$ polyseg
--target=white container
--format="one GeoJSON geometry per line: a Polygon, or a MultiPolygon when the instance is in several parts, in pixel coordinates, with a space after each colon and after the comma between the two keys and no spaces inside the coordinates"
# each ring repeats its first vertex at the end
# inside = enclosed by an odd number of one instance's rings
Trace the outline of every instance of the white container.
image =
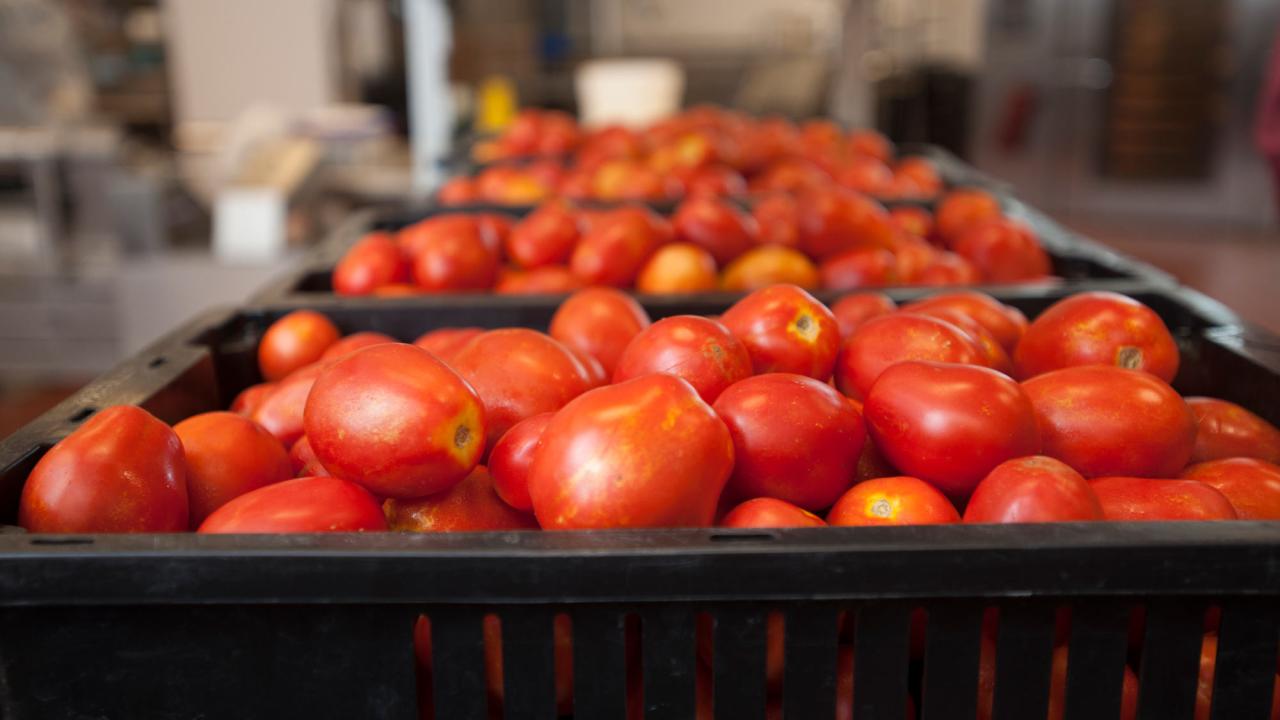
{"type": "Polygon", "coordinates": [[[590,61],[580,66],[576,72],[575,81],[580,121],[583,125],[591,127],[614,124],[636,127],[646,125],[676,113],[681,107],[685,81],[684,71],[677,62],[667,59],[611,59],[590,61]]]}

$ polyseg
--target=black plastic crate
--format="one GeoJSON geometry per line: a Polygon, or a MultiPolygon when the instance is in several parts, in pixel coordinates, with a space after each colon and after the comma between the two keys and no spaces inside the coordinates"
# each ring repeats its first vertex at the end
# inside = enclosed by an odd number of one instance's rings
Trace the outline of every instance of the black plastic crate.
{"type": "MultiPolygon", "coordinates": [[[[770,611],[784,614],[785,652],[782,706],[786,718],[833,717],[840,618],[853,629],[854,718],[905,718],[908,695],[924,719],[974,718],[983,612],[997,609],[994,717],[1000,720],[1044,717],[1056,626],[1070,609],[1066,719],[1116,717],[1135,608],[1145,612],[1139,652],[1139,718],[1191,718],[1206,611],[1221,613],[1212,719],[1267,718],[1280,641],[1280,523],[1232,522],[756,530],[700,529],[608,532],[210,536],[193,535],[69,536],[0,533],[0,716],[11,718],[414,717],[417,698],[411,631],[420,613],[432,619],[435,718],[489,718],[482,623],[490,613],[501,622],[506,718],[555,717],[553,618],[563,612],[572,622],[575,718],[624,718],[629,667],[639,662],[645,718],[693,718],[699,618],[714,622],[711,679],[717,718],[765,718],[765,626],[770,611]],[[911,656],[909,635],[915,611],[925,611],[923,654],[911,656]]],[[[258,379],[254,348],[266,326],[292,305],[210,312],[156,343],[0,444],[0,523],[13,522],[20,486],[39,456],[92,413],[110,404],[137,403],[169,422],[227,405],[234,393],[258,379]]],[[[1184,359],[1175,384],[1184,394],[1210,394],[1241,403],[1280,423],[1280,345],[1199,294],[1134,288],[1129,294],[1153,307],[1175,331],[1184,359]]],[[[499,295],[478,306],[450,309],[439,297],[315,304],[345,331],[378,330],[406,340],[436,326],[545,326],[551,310],[499,295]]],[[[1031,316],[1070,291],[1025,288],[999,295],[1031,316]]],[[[654,317],[705,310],[704,299],[661,298],[646,303],[654,317]]],[[[929,293],[923,290],[891,293],[901,301],[929,293]]]]}

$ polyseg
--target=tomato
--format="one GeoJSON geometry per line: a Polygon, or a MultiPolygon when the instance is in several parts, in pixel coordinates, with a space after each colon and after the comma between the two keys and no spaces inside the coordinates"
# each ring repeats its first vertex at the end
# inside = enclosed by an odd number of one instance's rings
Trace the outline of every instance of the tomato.
{"type": "Polygon", "coordinates": [[[488,469],[478,465],[467,477],[449,489],[429,496],[413,499],[387,499],[383,507],[389,529],[399,531],[422,532],[448,532],[537,529],[537,523],[529,513],[518,511],[503,501],[495,491],[494,482],[488,469]]]}
{"type": "Polygon", "coordinates": [[[1191,461],[1196,462],[1235,457],[1253,457],[1275,464],[1280,464],[1280,429],[1239,405],[1223,400],[1205,397],[1187,397],[1186,402],[1196,417],[1198,430],[1191,461]]]}
{"type": "Polygon", "coordinates": [[[480,230],[473,222],[470,226],[454,232],[432,235],[423,242],[413,260],[413,277],[416,285],[429,292],[442,292],[486,290],[492,287],[495,282],[498,268],[498,258],[496,252],[487,245],[480,230]]]}
{"type": "Polygon", "coordinates": [[[409,277],[409,265],[400,248],[389,233],[375,232],[367,235],[350,248],[335,266],[332,277],[332,285],[335,293],[348,296],[366,295],[383,286],[407,281],[409,277]]]}
{"type": "Polygon", "coordinates": [[[484,328],[472,327],[463,327],[459,328],[441,328],[429,331],[418,337],[413,344],[430,352],[438,358],[447,363],[452,359],[453,355],[471,340],[485,332],[484,328]]]}
{"type": "Polygon", "coordinates": [[[589,379],[584,368],[565,346],[545,334],[526,328],[506,328],[486,332],[474,338],[452,355],[449,365],[477,393],[484,405],[484,423],[487,429],[486,447],[491,447],[515,423],[538,414],[557,410],[588,389],[589,379]]]}
{"type": "Polygon", "coordinates": [[[1106,519],[1116,521],[1230,520],[1239,517],[1227,497],[1209,485],[1193,480],[1173,480],[1118,476],[1094,478],[1090,484],[1101,505],[1106,519]]]}
{"type": "Polygon", "coordinates": [[[1022,386],[1035,407],[1043,439],[1043,454],[1061,460],[1085,476],[1124,475],[1151,477],[1173,477],[1185,466],[1190,456],[1195,437],[1194,417],[1180,396],[1164,382],[1147,373],[1106,366],[1082,366],[1053,371],[1025,381],[1022,386]]]}
{"type": "Polygon", "coordinates": [[[622,217],[592,223],[575,248],[570,259],[570,269],[587,284],[626,287],[632,285],[641,268],[657,246],[651,231],[646,223],[632,216],[622,217]]]}
{"type": "Polygon", "coordinates": [[[436,194],[436,201],[440,204],[446,206],[463,205],[477,203],[480,199],[478,189],[474,179],[467,177],[456,177],[448,180],[440,186],[436,194]]]}
{"type": "Polygon", "coordinates": [[[968,226],[952,243],[952,249],[975,266],[986,282],[1011,283],[1037,279],[1052,273],[1051,261],[1032,231],[1022,223],[1005,218],[996,218],[968,226]]]}
{"type": "Polygon", "coordinates": [[[667,375],[653,374],[586,392],[559,411],[549,423],[529,474],[529,491],[539,523],[545,529],[580,529],[622,527],[710,526],[718,499],[733,466],[734,446],[727,427],[686,381],[667,375]]]}
{"type": "Polygon", "coordinates": [[[1229,500],[1241,519],[1260,520],[1280,520],[1280,466],[1260,460],[1242,457],[1215,460],[1192,465],[1181,473],[1181,478],[1199,481],[1219,491],[1229,500]]]}
{"type": "Polygon", "coordinates": [[[1014,368],[1013,364],[1004,348],[988,330],[968,315],[953,307],[926,307],[921,310],[907,305],[901,312],[930,316],[949,322],[965,331],[983,355],[983,365],[1012,376],[1014,368]]]}
{"type": "Polygon", "coordinates": [[[847,137],[849,150],[856,155],[869,156],[887,163],[893,156],[893,144],[889,139],[879,132],[869,129],[851,130],[847,137]]]}
{"type": "Polygon", "coordinates": [[[864,287],[877,287],[899,283],[897,272],[897,258],[890,252],[882,248],[863,247],[849,250],[828,258],[820,265],[820,273],[823,287],[828,289],[846,291],[864,287]]]}
{"type": "Polygon", "coordinates": [[[712,255],[701,247],[690,243],[673,243],[660,248],[649,259],[641,270],[636,282],[636,289],[643,293],[683,293],[715,290],[717,286],[716,262],[712,255]]]}
{"type": "Polygon", "coordinates": [[[935,210],[935,221],[938,234],[948,245],[954,243],[969,226],[976,223],[999,218],[1001,214],[999,203],[992,195],[984,191],[973,189],[962,189],[945,194],[935,210]]]}
{"type": "Polygon", "coordinates": [[[833,526],[905,525],[960,523],[960,515],[947,497],[931,485],[918,478],[906,476],[873,478],[856,484],[839,498],[828,513],[827,520],[833,526]]]}
{"type": "Polygon", "coordinates": [[[231,412],[248,417],[253,415],[271,393],[275,391],[276,383],[260,383],[251,386],[237,394],[230,407],[231,412]]]}
{"type": "Polygon", "coordinates": [[[553,316],[549,328],[549,334],[570,348],[595,357],[608,375],[612,374],[622,353],[631,340],[651,323],[644,309],[631,297],[617,290],[604,288],[587,288],[573,294],[562,303],[553,316]]]}
{"type": "Polygon", "coordinates": [[[802,289],[793,285],[776,285],[753,292],[730,307],[721,317],[725,326],[744,343],[750,355],[755,374],[778,372],[806,375],[824,381],[830,377],[840,343],[839,327],[832,312],[802,289]]]}
{"type": "Polygon", "coordinates": [[[927,209],[908,205],[895,207],[889,210],[891,219],[897,227],[915,237],[923,239],[929,238],[933,231],[933,217],[927,209]]]}
{"type": "Polygon", "coordinates": [[[909,303],[903,308],[929,315],[928,310],[939,308],[947,308],[966,315],[989,332],[1008,353],[1013,353],[1027,329],[1028,325],[1026,317],[1016,308],[1003,304],[991,296],[975,291],[956,291],[935,294],[923,299],[909,303]]]}
{"type": "Polygon", "coordinates": [[[513,508],[527,512],[532,512],[532,503],[528,488],[528,475],[536,449],[539,447],[542,436],[554,413],[547,412],[524,419],[512,426],[493,446],[489,458],[489,470],[492,476],[494,488],[500,498],[513,508]]]}
{"type": "Polygon", "coordinates": [[[690,197],[738,197],[747,194],[747,182],[741,174],[729,167],[717,165],[703,167],[690,169],[677,175],[683,180],[686,195],[690,197]]]}
{"type": "Polygon", "coordinates": [[[1039,453],[1041,441],[1032,402],[1014,380],[987,368],[958,364],[914,361],[899,363],[885,370],[871,388],[864,405],[864,416],[877,448],[897,469],[931,483],[952,498],[967,498],[982,479],[1003,461],[1039,453]]]}
{"type": "Polygon", "coordinates": [[[894,312],[897,304],[888,296],[878,292],[860,292],[843,296],[829,307],[836,318],[842,340],[848,338],[856,328],[869,319],[894,312]]]}
{"type": "Polygon", "coordinates": [[[309,439],[304,434],[289,450],[289,457],[293,477],[331,476],[332,474],[319,461],[311,447],[309,439]]]}
{"type": "Polygon", "coordinates": [[[721,519],[720,525],[724,527],[737,528],[780,528],[803,527],[824,527],[828,524],[812,513],[800,507],[785,501],[769,497],[760,497],[743,502],[735,507],[721,519]]]}
{"type": "Polygon", "coordinates": [[[866,434],[858,411],[830,386],[806,376],[783,373],[767,373],[737,382],[724,391],[714,405],[716,412],[728,427],[733,440],[736,461],[726,491],[734,498],[772,497],[784,500],[811,511],[829,507],[852,482],[866,434]]]}
{"type": "Polygon", "coordinates": [[[758,228],[757,240],[760,245],[778,245],[796,248],[799,244],[799,227],[798,206],[793,196],[785,193],[774,193],[765,196],[754,203],[751,211],[758,228]]]}
{"type": "MultiPolygon", "coordinates": [[[[898,476],[898,471],[889,464],[875,446],[873,441],[869,436],[863,446],[855,474],[855,485],[867,480],[886,477],[898,476]]],[[[863,406],[859,403],[854,406],[861,412],[863,406]]],[[[857,403],[851,398],[850,402],[857,403]]]]}
{"type": "Polygon", "coordinates": [[[930,260],[917,274],[914,279],[914,284],[925,286],[938,286],[971,285],[980,282],[982,278],[977,268],[965,258],[955,253],[943,251],[935,251],[930,260]]]}
{"type": "Polygon", "coordinates": [[[1057,302],[1038,316],[1027,329],[1015,352],[1015,359],[1020,377],[1027,378],[1065,367],[1099,364],[1149,372],[1165,382],[1172,382],[1179,365],[1179,352],[1176,342],[1159,316],[1140,302],[1113,292],[1097,291],[1076,294],[1057,302]]]}
{"type": "Polygon", "coordinates": [[[980,365],[985,364],[986,358],[971,336],[953,324],[937,318],[905,313],[896,313],[870,319],[858,327],[842,345],[834,369],[836,386],[849,397],[865,398],[875,381],[887,368],[904,361],[919,360],[980,365]]]}
{"type": "Polygon", "coordinates": [[[45,453],[32,470],[22,488],[18,512],[18,524],[33,533],[180,532],[188,528],[187,472],[182,443],[176,433],[145,410],[132,406],[114,406],[103,409],[45,453]]]}
{"type": "Polygon", "coordinates": [[[804,193],[797,198],[800,227],[801,247],[812,257],[822,260],[850,249],[869,246],[889,247],[896,231],[886,209],[874,200],[843,188],[825,188],[804,193]]]}
{"type": "Polygon", "coordinates": [[[326,350],[340,339],[340,333],[334,324],[326,317],[318,312],[307,310],[297,310],[278,319],[266,330],[258,346],[258,363],[264,378],[269,381],[280,380],[297,370],[320,359],[326,350]]]}
{"type": "MultiPolygon", "coordinates": [[[[1194,720],[1210,720],[1216,661],[1218,653],[1218,638],[1216,634],[1205,634],[1201,649],[1194,715],[1194,720]]],[[[1273,681],[1269,716],[1270,720],[1280,720],[1280,674],[1273,681]]]]}
{"type": "Polygon", "coordinates": [[[904,158],[898,162],[894,169],[895,176],[908,178],[926,195],[932,195],[942,190],[943,182],[934,164],[926,158],[913,156],[904,158]]]}
{"type": "Polygon", "coordinates": [[[718,264],[726,264],[754,246],[758,231],[754,218],[726,201],[707,197],[692,197],[681,203],[672,217],[672,223],[678,240],[696,245],[708,251],[718,264]]]}
{"type": "Polygon", "coordinates": [[[480,199],[489,203],[503,205],[534,205],[546,199],[550,194],[552,188],[540,178],[523,169],[509,166],[497,166],[481,171],[476,179],[477,191],[480,199]]]}
{"type": "Polygon", "coordinates": [[[323,369],[328,366],[326,362],[317,362],[295,372],[276,384],[276,390],[266,397],[250,417],[256,423],[265,429],[275,437],[288,449],[304,434],[303,415],[306,402],[316,379],[323,369]]]}
{"type": "Polygon", "coordinates": [[[527,271],[512,272],[501,275],[494,289],[495,293],[506,294],[565,294],[583,287],[583,282],[566,266],[550,265],[540,267],[527,271]]]}
{"type": "Polygon", "coordinates": [[[788,247],[772,245],[752,249],[735,260],[724,270],[721,282],[723,289],[731,291],[753,291],[779,284],[790,284],[805,288],[817,288],[820,284],[819,270],[803,253],[788,247]]]}
{"type": "Polygon", "coordinates": [[[365,348],[332,363],[316,380],[306,404],[304,426],[317,459],[334,474],[360,483],[382,497],[418,497],[449,489],[478,465],[485,443],[486,422],[480,397],[463,379],[428,352],[412,345],[390,344],[365,348]]]}
{"type": "Polygon", "coordinates": [[[414,285],[406,283],[395,283],[379,287],[370,294],[375,297],[398,297],[413,296],[423,294],[421,290],[414,285]]]}
{"type": "Polygon", "coordinates": [[[775,192],[794,193],[824,188],[833,182],[829,173],[810,161],[798,158],[790,158],[776,161],[749,179],[748,184],[749,190],[756,193],[775,192]]]}
{"type": "Polygon", "coordinates": [[[577,217],[571,209],[562,203],[544,203],[515,225],[506,239],[505,248],[508,257],[522,267],[529,268],[566,263],[579,237],[579,229],[577,217]]]}
{"type": "Polygon", "coordinates": [[[239,496],[214,511],[199,527],[198,532],[245,534],[377,531],[388,529],[386,520],[377,499],[357,483],[334,477],[304,477],[267,485],[239,496]]]}
{"type": "Polygon", "coordinates": [[[720,323],[700,316],[682,315],[659,320],[636,336],[627,347],[619,360],[612,377],[614,383],[648,374],[661,372],[682,378],[691,384],[705,402],[712,403],[724,389],[752,374],[751,360],[745,346],[720,323]]]}
{"type": "Polygon", "coordinates": [[[382,333],[365,331],[354,333],[344,337],[329,347],[321,356],[321,361],[325,361],[340,358],[356,350],[373,345],[396,342],[396,340],[382,333]]]}
{"type": "Polygon", "coordinates": [[[187,469],[187,485],[190,525],[195,528],[213,511],[233,498],[260,487],[292,478],[293,472],[287,451],[277,439],[251,420],[229,412],[209,412],[193,416],[172,427],[184,447],[187,469]]]}
{"type": "Polygon", "coordinates": [[[1103,520],[1102,509],[1088,482],[1078,473],[1062,462],[1046,456],[1031,456],[1006,461],[992,470],[976,487],[965,510],[964,521],[968,523],[1023,523],[1103,520]]]}
{"type": "Polygon", "coordinates": [[[440,238],[452,235],[475,236],[486,248],[497,250],[491,243],[495,238],[485,235],[473,214],[449,213],[434,216],[409,225],[400,230],[396,237],[397,243],[410,258],[416,257],[426,246],[439,241],[440,238]]]}
{"type": "Polygon", "coordinates": [[[606,373],[602,364],[593,356],[565,344],[561,343],[581,364],[585,372],[588,382],[588,389],[593,389],[609,383],[610,378],[606,373]]]}
{"type": "Polygon", "coordinates": [[[835,180],[837,184],[852,190],[872,195],[884,195],[893,181],[893,173],[886,163],[876,158],[865,156],[856,156],[849,159],[844,166],[835,172],[835,180]]]}
{"type": "Polygon", "coordinates": [[[642,163],[630,160],[610,160],[600,165],[592,175],[591,192],[593,198],[605,201],[654,201],[670,197],[669,186],[662,175],[642,163]]]}
{"type": "Polygon", "coordinates": [[[477,227],[480,231],[486,248],[496,255],[507,245],[507,240],[517,220],[511,215],[490,212],[488,213],[477,213],[472,216],[477,227]]]}

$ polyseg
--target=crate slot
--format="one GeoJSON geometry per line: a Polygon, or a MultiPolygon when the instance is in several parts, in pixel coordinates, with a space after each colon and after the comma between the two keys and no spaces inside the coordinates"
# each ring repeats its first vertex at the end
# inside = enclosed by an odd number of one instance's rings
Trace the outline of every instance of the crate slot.
{"type": "Polygon", "coordinates": [[[1164,598],[1150,601],[1146,608],[1144,639],[1139,668],[1138,720],[1193,720],[1200,653],[1204,636],[1205,607],[1203,601],[1196,598],[1164,598]]]}
{"type": "Polygon", "coordinates": [[[557,717],[556,664],[554,641],[555,617],[549,610],[535,607],[519,608],[514,607],[504,610],[500,621],[503,706],[508,709],[508,715],[516,711],[520,717],[557,717]]]}
{"type": "Polygon", "coordinates": [[[858,609],[854,648],[853,679],[853,717],[894,718],[907,717],[909,639],[912,608],[906,604],[877,602],[864,605],[858,609]]]}
{"type": "Polygon", "coordinates": [[[1272,706],[1276,675],[1277,643],[1280,638],[1280,605],[1275,597],[1235,599],[1222,605],[1211,699],[1211,720],[1231,720],[1237,718],[1269,718],[1272,706]]]}
{"type": "Polygon", "coordinates": [[[714,531],[708,534],[709,541],[718,542],[741,543],[758,542],[767,542],[779,540],[777,533],[765,532],[734,532],[714,531]]]}
{"type": "Polygon", "coordinates": [[[433,611],[430,616],[432,700],[437,718],[458,718],[462,720],[487,720],[489,715],[483,623],[484,616],[481,612],[455,609],[433,611]]]}
{"type": "Polygon", "coordinates": [[[643,652],[643,701],[646,720],[675,720],[694,717],[696,710],[696,671],[695,616],[689,608],[681,605],[669,605],[646,609],[641,618],[641,644],[643,652]]]}
{"type": "Polygon", "coordinates": [[[824,604],[796,603],[787,607],[785,639],[785,666],[783,686],[783,716],[787,718],[825,718],[834,716],[835,704],[838,626],[836,607],[824,604]]]}
{"type": "Polygon", "coordinates": [[[753,608],[724,607],[716,610],[713,620],[714,630],[712,647],[713,665],[713,706],[717,717],[747,720],[763,720],[765,716],[767,680],[766,626],[771,637],[767,641],[782,642],[785,635],[785,626],[782,613],[753,608]]]}
{"type": "Polygon", "coordinates": [[[92,415],[97,412],[98,408],[91,406],[87,406],[78,410],[66,419],[70,423],[80,423],[92,415]]]}
{"type": "Polygon", "coordinates": [[[573,643],[574,689],[574,717],[589,720],[627,717],[627,652],[625,634],[626,616],[614,608],[583,608],[574,611],[572,618],[573,629],[575,637],[590,640],[573,643]]]}
{"type": "Polygon", "coordinates": [[[984,608],[975,601],[958,600],[929,606],[925,637],[925,652],[922,688],[922,720],[938,720],[942,718],[971,718],[976,717],[981,636],[984,608]]]}
{"type": "Polygon", "coordinates": [[[995,681],[992,716],[996,720],[1014,720],[1045,716],[1048,705],[1056,614],[1056,608],[1047,602],[1029,600],[1006,603],[1000,607],[996,638],[995,681]]]}
{"type": "Polygon", "coordinates": [[[29,541],[31,545],[46,546],[92,545],[95,541],[91,538],[79,537],[33,537],[29,541]]]}
{"type": "Polygon", "coordinates": [[[1120,717],[1124,672],[1127,660],[1129,631],[1134,609],[1126,602],[1102,599],[1075,604],[1071,609],[1064,716],[1066,720],[1087,720],[1104,717],[1120,717]]]}

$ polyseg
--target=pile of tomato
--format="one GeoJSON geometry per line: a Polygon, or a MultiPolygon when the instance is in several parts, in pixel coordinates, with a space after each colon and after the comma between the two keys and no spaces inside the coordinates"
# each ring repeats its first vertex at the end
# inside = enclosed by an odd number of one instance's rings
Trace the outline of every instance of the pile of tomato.
{"type": "Polygon", "coordinates": [[[22,491],[19,522],[32,532],[291,532],[401,530],[585,529],[727,525],[737,527],[1134,520],[1280,519],[1280,430],[1240,406],[1216,398],[1182,398],[1169,384],[1179,368],[1179,347],[1157,314],[1134,299],[1103,291],[1066,296],[1029,323],[1019,311],[979,292],[942,293],[898,307],[883,293],[856,293],[826,307],[798,286],[776,285],[748,294],[718,317],[676,316],[653,321],[633,298],[609,287],[578,290],[559,307],[546,333],[524,328],[432,330],[409,344],[372,331],[343,336],[327,317],[309,310],[294,311],[269,326],[257,351],[264,382],[242,391],[228,412],[203,413],[170,427],[137,407],[115,406],[96,415],[41,458],[22,491]]]}
{"type": "Polygon", "coordinates": [[[952,285],[1053,282],[1051,261],[1029,226],[1003,215],[996,198],[980,190],[955,190],[938,202],[936,215],[919,206],[890,209],[855,191],[836,188],[758,197],[746,211],[736,202],[700,196],[683,201],[668,219],[643,206],[628,205],[606,210],[578,208],[559,201],[547,202],[519,221],[497,213],[448,213],[428,218],[394,233],[374,232],[356,242],[336,265],[332,277],[333,290],[340,295],[392,295],[447,292],[562,293],[593,285],[634,289],[646,293],[686,293],[719,290],[748,291],[782,283],[841,291],[897,285],[952,285]]]}
{"type": "Polygon", "coordinates": [[[783,118],[757,118],[723,109],[702,105],[641,129],[612,126],[591,130],[580,128],[572,116],[561,112],[532,109],[522,111],[500,137],[473,147],[473,160],[484,163],[504,161],[486,168],[473,177],[457,177],[444,184],[436,196],[445,205],[473,204],[532,205],[554,197],[577,200],[661,202],[694,195],[740,196],[749,192],[794,191],[839,186],[885,198],[929,198],[942,191],[943,182],[932,162],[916,156],[895,160],[892,142],[871,129],[847,132],[829,120],[811,120],[798,125],[783,118]]]}

